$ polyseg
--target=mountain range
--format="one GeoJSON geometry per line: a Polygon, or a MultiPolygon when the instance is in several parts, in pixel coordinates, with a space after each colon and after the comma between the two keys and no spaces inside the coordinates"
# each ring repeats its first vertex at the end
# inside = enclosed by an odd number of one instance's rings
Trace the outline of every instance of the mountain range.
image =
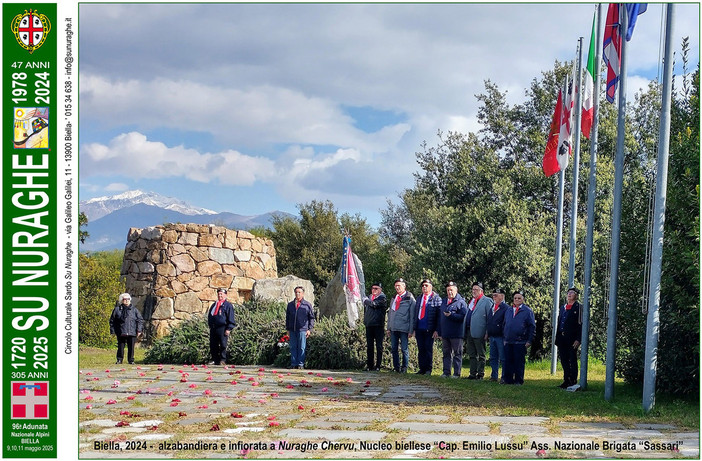
{"type": "Polygon", "coordinates": [[[101,251],[117,249],[123,249],[126,244],[129,228],[134,227],[142,228],[172,222],[206,224],[215,224],[234,229],[250,229],[256,227],[271,228],[273,216],[286,216],[293,217],[293,215],[280,211],[275,211],[253,216],[246,216],[228,212],[217,212],[204,208],[194,207],[179,199],[164,196],[151,192],[137,190],[123,193],[118,195],[101,197],[79,202],[79,211],[85,213],[89,223],[81,229],[90,233],[85,243],[80,244],[80,251],[101,251]]]}

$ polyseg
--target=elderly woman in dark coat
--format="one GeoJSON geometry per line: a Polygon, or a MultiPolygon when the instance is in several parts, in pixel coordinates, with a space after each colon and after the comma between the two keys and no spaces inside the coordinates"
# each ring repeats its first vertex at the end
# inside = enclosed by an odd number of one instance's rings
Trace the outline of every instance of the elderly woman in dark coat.
{"type": "Polygon", "coordinates": [[[127,346],[128,352],[128,364],[134,364],[134,346],[138,336],[142,335],[144,322],[142,315],[131,303],[131,296],[127,293],[120,294],[117,306],[115,307],[109,320],[111,334],[115,334],[118,340],[117,359],[116,363],[120,365],[123,361],[125,344],[127,346]]]}

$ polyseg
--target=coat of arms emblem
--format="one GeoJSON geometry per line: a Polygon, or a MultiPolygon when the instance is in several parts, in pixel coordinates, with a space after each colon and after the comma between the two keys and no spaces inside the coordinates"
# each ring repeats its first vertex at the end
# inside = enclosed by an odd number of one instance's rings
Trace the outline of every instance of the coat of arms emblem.
{"type": "Polygon", "coordinates": [[[29,11],[25,10],[25,12],[17,15],[13,18],[11,28],[17,40],[21,47],[29,51],[30,54],[40,47],[41,47],[49,33],[51,26],[49,19],[43,14],[39,14],[34,10],[30,9],[29,11]]]}

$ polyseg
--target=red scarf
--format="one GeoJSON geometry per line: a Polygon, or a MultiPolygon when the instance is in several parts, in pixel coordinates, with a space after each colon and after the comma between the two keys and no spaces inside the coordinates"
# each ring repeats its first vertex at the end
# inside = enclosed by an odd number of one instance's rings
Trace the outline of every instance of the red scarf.
{"type": "Polygon", "coordinates": [[[569,304],[565,306],[565,308],[567,311],[571,309],[573,305],[574,304],[569,304]]]}
{"type": "Polygon", "coordinates": [[[395,305],[393,310],[396,311],[399,309],[400,304],[401,300],[405,293],[400,294],[402,295],[398,294],[396,297],[396,300],[395,305]]]}
{"type": "Polygon", "coordinates": [[[214,312],[213,311],[213,316],[214,316],[218,315],[219,311],[220,308],[224,301],[217,301],[214,312]]]}

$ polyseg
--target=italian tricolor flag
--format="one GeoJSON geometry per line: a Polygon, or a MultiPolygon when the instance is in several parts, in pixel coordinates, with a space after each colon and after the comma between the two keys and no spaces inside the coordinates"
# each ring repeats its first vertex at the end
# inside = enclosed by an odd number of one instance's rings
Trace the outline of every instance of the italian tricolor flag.
{"type": "Polygon", "coordinates": [[[593,21],[592,31],[588,55],[588,59],[586,72],[584,76],[584,85],[581,123],[582,134],[589,140],[594,118],[594,109],[593,105],[594,97],[594,89],[593,76],[595,72],[596,48],[595,38],[596,14],[593,21]]]}

